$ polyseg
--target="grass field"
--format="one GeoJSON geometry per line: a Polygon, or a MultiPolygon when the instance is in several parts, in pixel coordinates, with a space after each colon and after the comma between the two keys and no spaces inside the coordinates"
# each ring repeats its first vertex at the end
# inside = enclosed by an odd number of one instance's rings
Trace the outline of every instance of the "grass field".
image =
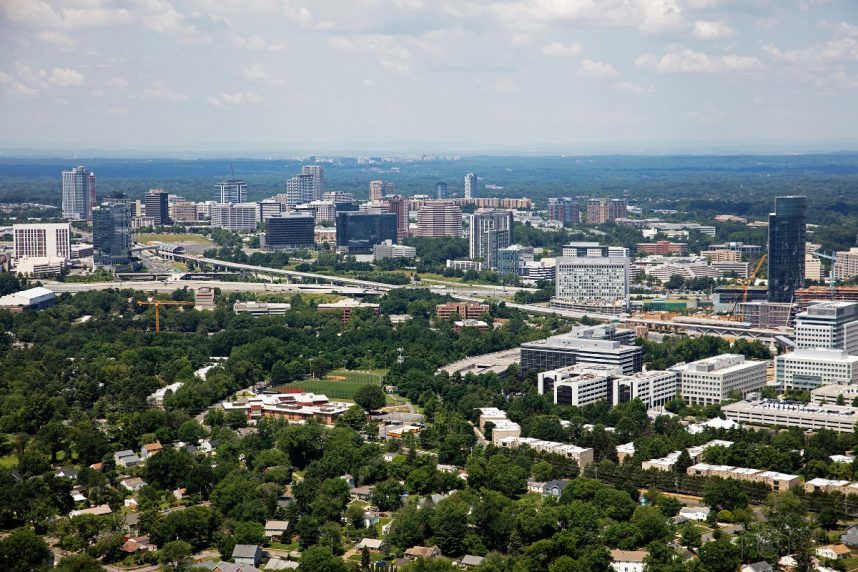
{"type": "Polygon", "coordinates": [[[3,457],[0,457],[0,467],[7,468],[11,468],[17,466],[18,462],[17,456],[16,457],[14,454],[3,457]]]}
{"type": "Polygon", "coordinates": [[[201,235],[189,233],[179,234],[166,234],[143,233],[135,235],[138,242],[143,243],[157,242],[172,243],[177,243],[186,242],[204,245],[213,244],[207,238],[201,235]]]}
{"type": "Polygon", "coordinates": [[[358,371],[344,370],[334,370],[330,372],[322,379],[309,379],[289,384],[282,387],[294,389],[298,388],[306,391],[325,395],[329,398],[343,400],[352,400],[354,395],[364,384],[378,384],[388,370],[381,369],[379,370],[358,371]]]}

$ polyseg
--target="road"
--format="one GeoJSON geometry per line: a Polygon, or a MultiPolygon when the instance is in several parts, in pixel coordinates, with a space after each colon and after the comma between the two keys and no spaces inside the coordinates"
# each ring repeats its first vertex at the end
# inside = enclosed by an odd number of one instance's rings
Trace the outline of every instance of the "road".
{"type": "Polygon", "coordinates": [[[228,282],[209,280],[168,280],[164,281],[118,281],[87,283],[73,283],[45,281],[43,286],[59,293],[67,292],[72,293],[110,289],[127,289],[163,293],[170,293],[185,286],[192,290],[202,287],[218,288],[222,291],[233,292],[316,293],[336,293],[344,295],[359,295],[376,292],[363,288],[345,287],[328,285],[288,283],[284,284],[251,282],[228,282]]]}

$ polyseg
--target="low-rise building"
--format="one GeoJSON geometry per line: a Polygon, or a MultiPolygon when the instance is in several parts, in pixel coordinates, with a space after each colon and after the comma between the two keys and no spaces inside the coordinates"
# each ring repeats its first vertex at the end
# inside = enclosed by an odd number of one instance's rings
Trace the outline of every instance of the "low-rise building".
{"type": "Polygon", "coordinates": [[[792,352],[775,356],[775,378],[778,385],[783,389],[794,389],[811,390],[826,384],[848,385],[858,383],[858,356],[850,355],[846,350],[836,349],[798,349],[792,352]]]}
{"type": "Polygon", "coordinates": [[[722,411],[726,417],[740,423],[754,425],[788,427],[794,427],[811,430],[828,429],[841,432],[852,432],[858,420],[858,409],[850,406],[826,405],[813,405],[789,401],[765,400],[756,401],[742,401],[723,406],[722,411]]]}
{"type": "Polygon", "coordinates": [[[326,396],[305,392],[300,393],[254,394],[239,400],[223,402],[222,406],[227,411],[236,410],[245,412],[249,420],[253,421],[264,418],[282,419],[291,422],[305,422],[313,418],[324,425],[334,425],[338,416],[345,412],[352,405],[344,402],[331,402],[326,396]]]}
{"type": "Polygon", "coordinates": [[[843,405],[851,404],[858,395],[858,385],[826,384],[811,390],[811,401],[815,404],[819,405],[832,404],[837,404],[841,401],[843,405]]]}
{"type": "Polygon", "coordinates": [[[768,471],[725,465],[713,465],[705,463],[698,463],[687,468],[687,474],[694,476],[727,478],[744,481],[761,483],[765,484],[775,491],[784,491],[799,485],[801,478],[797,475],[786,474],[774,471],[768,471]]]}
{"type": "Polygon", "coordinates": [[[436,304],[435,311],[436,317],[440,320],[447,320],[454,315],[458,315],[461,319],[476,319],[489,312],[489,304],[464,302],[460,303],[452,303],[436,304]]]}
{"type": "Polygon", "coordinates": [[[645,568],[645,560],[648,555],[648,551],[642,550],[627,550],[613,549],[610,551],[612,560],[611,567],[615,572],[643,572],[645,568]]]}
{"type": "Polygon", "coordinates": [[[240,544],[236,544],[233,550],[232,555],[234,562],[239,565],[246,565],[258,567],[262,559],[262,551],[260,545],[240,544]]]}
{"type": "Polygon", "coordinates": [[[387,240],[379,244],[373,245],[372,249],[373,257],[375,261],[391,258],[406,258],[410,259],[416,257],[416,249],[415,247],[398,244],[394,244],[391,240],[387,240]]]}
{"type": "Polygon", "coordinates": [[[454,332],[459,333],[464,329],[474,329],[481,332],[485,332],[489,330],[489,325],[485,321],[473,319],[466,319],[464,320],[455,321],[453,327],[454,332]]]}
{"type": "Polygon", "coordinates": [[[0,308],[14,312],[18,312],[29,309],[35,310],[42,309],[52,306],[56,300],[56,296],[54,292],[44,287],[35,287],[0,297],[0,308]]]}
{"type": "Polygon", "coordinates": [[[731,392],[745,397],[748,393],[759,390],[766,385],[766,362],[746,360],[745,355],[735,354],[724,354],[689,363],[677,365],[669,369],[680,374],[681,396],[686,403],[698,405],[709,405],[721,403],[730,397],[731,392]]]}
{"type": "Polygon", "coordinates": [[[593,449],[580,447],[571,444],[549,441],[545,441],[533,438],[523,437],[507,437],[500,440],[497,444],[502,447],[509,448],[514,448],[525,445],[537,451],[560,455],[574,460],[578,463],[579,467],[583,468],[593,462],[594,458],[594,454],[593,449]]]}
{"type": "Polygon", "coordinates": [[[245,302],[236,302],[233,307],[235,314],[246,313],[254,316],[273,315],[282,315],[291,309],[291,305],[287,303],[264,302],[249,301],[245,302]]]}
{"type": "Polygon", "coordinates": [[[331,311],[340,313],[342,323],[348,323],[354,310],[358,309],[367,308],[372,309],[376,315],[378,315],[380,306],[379,304],[364,302],[349,298],[345,298],[336,302],[330,303],[322,303],[317,305],[318,311],[331,311]]]}
{"type": "Polygon", "coordinates": [[[279,540],[286,534],[289,528],[289,521],[283,520],[267,520],[265,526],[265,530],[264,535],[268,538],[279,540]]]}

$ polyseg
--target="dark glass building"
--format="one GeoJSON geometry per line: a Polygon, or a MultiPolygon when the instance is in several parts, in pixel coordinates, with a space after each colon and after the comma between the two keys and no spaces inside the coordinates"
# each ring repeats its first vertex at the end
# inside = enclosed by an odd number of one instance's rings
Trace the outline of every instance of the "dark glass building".
{"type": "Polygon", "coordinates": [[[806,197],[802,196],[775,197],[775,211],[769,215],[768,244],[768,301],[792,303],[796,290],[803,287],[805,272],[806,210],[806,197]]]}
{"type": "Polygon", "coordinates": [[[446,182],[440,181],[436,183],[436,199],[446,199],[448,195],[448,186],[446,182]]]}
{"type": "Polygon", "coordinates": [[[280,214],[271,216],[265,220],[264,247],[268,250],[306,248],[314,246],[314,233],[315,221],[312,215],[280,214]]]}
{"type": "Polygon", "coordinates": [[[95,265],[99,266],[103,265],[124,264],[130,261],[131,255],[131,237],[130,230],[131,212],[128,204],[123,202],[105,203],[93,209],[92,213],[93,235],[93,253],[95,265]]]}
{"type": "Polygon", "coordinates": [[[397,243],[397,215],[393,213],[347,212],[337,212],[336,227],[337,246],[346,248],[350,251],[368,251],[375,245],[390,239],[393,243],[397,243]]]}
{"type": "Polygon", "coordinates": [[[162,189],[154,189],[147,192],[144,199],[145,211],[146,216],[153,218],[154,226],[168,225],[172,223],[169,216],[168,199],[168,193],[162,189]]]}

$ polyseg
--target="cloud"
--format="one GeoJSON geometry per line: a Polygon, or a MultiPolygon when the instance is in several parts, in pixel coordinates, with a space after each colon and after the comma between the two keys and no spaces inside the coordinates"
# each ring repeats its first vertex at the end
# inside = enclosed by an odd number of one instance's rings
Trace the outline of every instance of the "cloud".
{"type": "Polygon", "coordinates": [[[675,74],[710,73],[741,73],[759,70],[763,67],[761,62],[755,57],[734,55],[730,54],[723,56],[710,55],[702,52],[697,52],[682,46],[671,46],[666,53],[659,57],[649,53],[643,54],[636,59],[635,63],[638,67],[658,73],[675,74]]]}
{"type": "Polygon", "coordinates": [[[249,91],[232,93],[221,93],[213,95],[207,98],[208,103],[215,107],[230,107],[261,103],[264,100],[258,95],[249,91]]]}
{"type": "Polygon", "coordinates": [[[619,81],[614,84],[614,86],[617,91],[633,94],[641,95],[650,94],[655,92],[655,88],[651,86],[644,86],[624,81],[619,81]]]}
{"type": "Polygon", "coordinates": [[[16,79],[12,76],[0,70],[0,84],[4,89],[4,90],[17,95],[29,97],[35,96],[39,93],[37,89],[29,87],[16,79]]]}
{"type": "Polygon", "coordinates": [[[374,55],[382,67],[398,75],[408,74],[411,70],[412,55],[410,49],[404,45],[405,41],[415,45],[425,46],[425,42],[418,38],[410,37],[399,37],[383,34],[366,34],[354,36],[335,36],[328,38],[328,44],[331,48],[341,51],[363,51],[374,55]]]}
{"type": "Polygon", "coordinates": [[[157,82],[151,87],[140,92],[139,99],[148,101],[171,102],[175,102],[184,101],[188,99],[187,95],[176,91],[168,86],[165,86],[161,81],[157,82]]]}
{"type": "Polygon", "coordinates": [[[48,83],[61,87],[72,87],[82,85],[85,78],[84,74],[69,68],[53,68],[47,78],[48,83]]]}
{"type": "Polygon", "coordinates": [[[231,39],[233,45],[240,49],[255,51],[283,52],[286,48],[286,44],[282,42],[268,42],[258,35],[251,35],[247,36],[233,35],[231,39]]]}
{"type": "Polygon", "coordinates": [[[545,45],[541,49],[541,53],[552,56],[573,56],[579,53],[582,48],[579,43],[575,42],[565,44],[560,42],[552,42],[545,45]]]}
{"type": "Polygon", "coordinates": [[[40,41],[54,45],[65,49],[69,49],[75,46],[77,42],[73,37],[63,32],[47,30],[35,34],[35,38],[40,41]]]}
{"type": "Polygon", "coordinates": [[[699,39],[718,39],[734,35],[737,31],[724,21],[715,21],[699,20],[695,22],[692,34],[699,39]]]}
{"type": "Polygon", "coordinates": [[[517,85],[513,79],[507,76],[499,75],[487,78],[475,78],[474,83],[476,88],[483,93],[500,94],[511,94],[517,92],[517,85]]]}
{"type": "Polygon", "coordinates": [[[773,60],[794,64],[814,64],[834,62],[858,62],[858,26],[853,26],[844,22],[835,27],[835,37],[823,44],[804,49],[794,50],[782,50],[771,44],[764,45],[763,49],[773,60]]]}
{"type": "Polygon", "coordinates": [[[584,59],[580,62],[577,74],[581,77],[603,78],[612,77],[617,75],[617,71],[610,63],[596,61],[588,59],[584,59]]]}
{"type": "Polygon", "coordinates": [[[273,76],[266,66],[260,63],[254,63],[243,70],[243,76],[249,79],[263,82],[272,85],[283,85],[286,83],[284,79],[273,76]]]}
{"type": "Polygon", "coordinates": [[[673,0],[644,0],[637,3],[641,13],[641,20],[638,27],[642,32],[649,34],[657,34],[678,29],[683,26],[682,11],[679,5],[673,0]]]}

